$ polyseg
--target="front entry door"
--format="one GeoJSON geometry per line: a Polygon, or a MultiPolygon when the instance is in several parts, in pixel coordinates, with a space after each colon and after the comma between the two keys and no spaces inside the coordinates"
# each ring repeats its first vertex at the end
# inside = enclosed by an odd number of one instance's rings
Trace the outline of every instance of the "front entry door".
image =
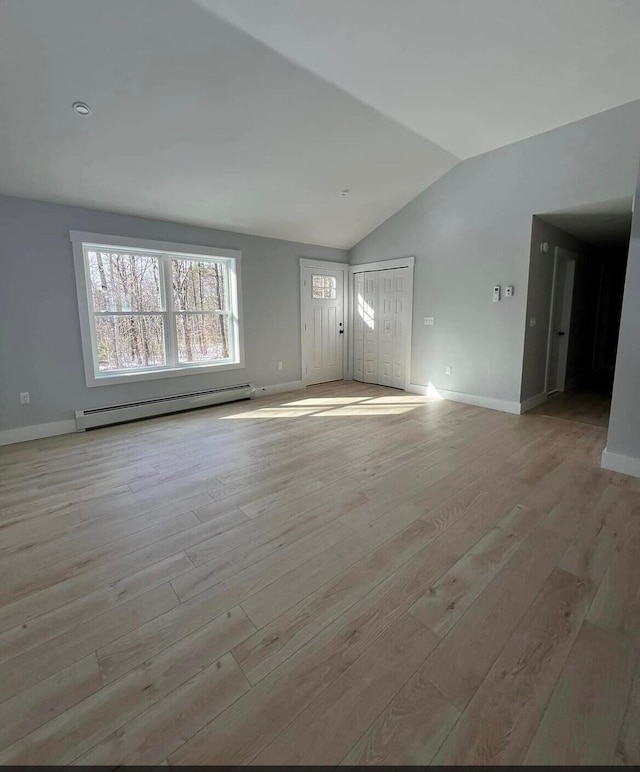
{"type": "Polygon", "coordinates": [[[344,315],[344,274],[342,268],[333,269],[327,268],[303,267],[302,272],[302,299],[303,379],[307,385],[343,379],[344,315]]]}

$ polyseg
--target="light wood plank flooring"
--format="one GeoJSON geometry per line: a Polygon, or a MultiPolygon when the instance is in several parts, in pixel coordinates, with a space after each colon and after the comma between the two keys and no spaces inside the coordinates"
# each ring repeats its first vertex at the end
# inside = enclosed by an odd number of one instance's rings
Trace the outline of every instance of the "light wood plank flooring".
{"type": "Polygon", "coordinates": [[[335,383],[293,393],[0,449],[0,763],[5,764],[575,764],[640,764],[640,481],[600,469],[599,458],[607,436],[605,428],[536,415],[516,416],[356,383],[335,383]]]}
{"type": "Polygon", "coordinates": [[[546,402],[531,410],[530,413],[606,427],[608,426],[611,403],[611,388],[594,387],[596,388],[578,388],[564,392],[558,392],[551,395],[546,402]]]}

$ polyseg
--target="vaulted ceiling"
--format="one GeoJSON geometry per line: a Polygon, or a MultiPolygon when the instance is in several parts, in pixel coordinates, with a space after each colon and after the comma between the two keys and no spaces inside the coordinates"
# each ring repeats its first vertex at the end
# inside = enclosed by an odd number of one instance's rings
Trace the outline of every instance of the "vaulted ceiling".
{"type": "Polygon", "coordinates": [[[631,0],[197,0],[202,6],[214,11],[290,59],[461,158],[467,158],[640,98],[640,1],[631,0]]]}
{"type": "Polygon", "coordinates": [[[350,247],[462,159],[640,97],[639,1],[633,0],[283,0],[1,0],[0,5],[0,192],[332,246],[350,247]],[[93,114],[83,119],[70,109],[77,99],[89,103],[93,114]]]}

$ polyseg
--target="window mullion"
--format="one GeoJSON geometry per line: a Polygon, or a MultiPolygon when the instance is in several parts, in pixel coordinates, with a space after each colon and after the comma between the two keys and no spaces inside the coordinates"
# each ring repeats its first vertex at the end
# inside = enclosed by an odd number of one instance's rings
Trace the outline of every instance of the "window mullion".
{"type": "Polygon", "coordinates": [[[238,317],[237,298],[238,294],[236,270],[232,271],[231,264],[227,261],[225,264],[225,308],[228,321],[229,344],[229,354],[232,359],[236,359],[239,344],[238,337],[238,317]]]}
{"type": "Polygon", "coordinates": [[[171,257],[167,255],[161,255],[160,260],[162,267],[162,296],[164,311],[165,339],[166,357],[168,366],[173,367],[177,366],[178,362],[176,325],[173,304],[172,273],[171,268],[171,257]]]}

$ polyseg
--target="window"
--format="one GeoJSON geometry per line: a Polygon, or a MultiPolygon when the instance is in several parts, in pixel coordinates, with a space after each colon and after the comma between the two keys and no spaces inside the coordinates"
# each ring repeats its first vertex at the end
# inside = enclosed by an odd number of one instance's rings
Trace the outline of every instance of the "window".
{"type": "Polygon", "coordinates": [[[337,277],[331,276],[318,275],[312,274],[312,297],[315,299],[337,299],[337,277]]]}
{"type": "Polygon", "coordinates": [[[87,383],[91,386],[132,381],[242,366],[238,287],[240,253],[228,250],[215,250],[76,233],[72,231],[87,383]]]}

